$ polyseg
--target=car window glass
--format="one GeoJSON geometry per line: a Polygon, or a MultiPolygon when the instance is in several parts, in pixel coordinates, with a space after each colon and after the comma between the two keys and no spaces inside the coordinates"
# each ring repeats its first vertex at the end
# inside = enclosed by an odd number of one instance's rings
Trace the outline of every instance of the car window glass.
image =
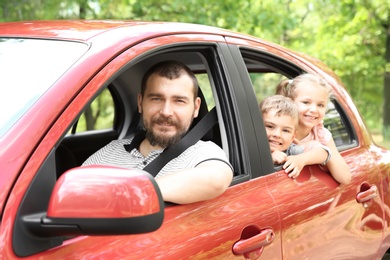
{"type": "Polygon", "coordinates": [[[272,86],[276,87],[279,82],[285,78],[284,76],[278,73],[275,73],[271,72],[267,73],[251,72],[249,70],[249,73],[256,96],[257,100],[260,101],[264,99],[266,97],[274,94],[275,90],[272,86]]]}
{"type": "Polygon", "coordinates": [[[208,77],[207,73],[198,73],[196,74],[195,74],[198,81],[199,86],[204,96],[206,104],[207,104],[208,110],[211,110],[215,105],[215,101],[213,95],[212,89],[210,83],[209,77],[208,77]]]}
{"type": "Polygon", "coordinates": [[[338,146],[349,145],[353,143],[353,140],[351,135],[348,130],[348,128],[342,117],[336,107],[337,103],[334,99],[333,101],[328,103],[328,106],[327,111],[324,118],[324,125],[332,134],[333,139],[337,147],[338,146]]]}
{"type": "Polygon", "coordinates": [[[79,118],[77,122],[74,126],[70,131],[73,133],[79,133],[88,131],[109,129],[113,128],[115,113],[115,109],[113,99],[111,94],[108,89],[104,89],[94,101],[87,107],[79,118]]]}
{"type": "Polygon", "coordinates": [[[52,85],[62,74],[66,70],[83,55],[88,48],[86,44],[76,42],[52,40],[22,39],[13,38],[0,38],[0,70],[1,72],[0,85],[4,87],[5,92],[2,92],[0,103],[0,111],[8,111],[0,116],[0,137],[4,134],[52,85]],[[7,102],[11,100],[14,102],[7,102]]]}

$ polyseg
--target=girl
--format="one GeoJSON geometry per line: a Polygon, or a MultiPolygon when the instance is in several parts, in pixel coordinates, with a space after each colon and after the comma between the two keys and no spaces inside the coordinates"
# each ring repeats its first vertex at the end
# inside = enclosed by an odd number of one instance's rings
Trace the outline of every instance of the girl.
{"type": "Polygon", "coordinates": [[[338,151],[335,144],[330,131],[323,126],[323,119],[325,115],[331,91],[330,86],[322,79],[316,75],[308,74],[303,74],[291,80],[282,81],[277,87],[276,94],[280,94],[289,97],[297,104],[299,112],[299,119],[298,132],[295,138],[294,142],[301,144],[315,140],[326,146],[330,149],[331,157],[326,166],[329,170],[332,176],[341,184],[348,184],[351,179],[350,169],[338,151]]]}

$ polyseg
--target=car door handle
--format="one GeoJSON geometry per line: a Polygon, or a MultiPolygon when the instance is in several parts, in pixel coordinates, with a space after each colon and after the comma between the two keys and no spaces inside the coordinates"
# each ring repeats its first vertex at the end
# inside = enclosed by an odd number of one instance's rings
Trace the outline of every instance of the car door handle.
{"type": "Polygon", "coordinates": [[[263,247],[271,243],[274,239],[275,235],[273,230],[269,228],[260,231],[260,233],[246,239],[242,239],[236,242],[233,246],[233,253],[237,255],[245,254],[255,250],[261,249],[263,247]]]}
{"type": "Polygon", "coordinates": [[[364,206],[368,206],[370,205],[366,203],[368,203],[378,195],[378,190],[376,185],[370,185],[366,183],[364,183],[361,188],[360,192],[358,193],[357,194],[356,199],[358,203],[363,203],[364,206]]]}

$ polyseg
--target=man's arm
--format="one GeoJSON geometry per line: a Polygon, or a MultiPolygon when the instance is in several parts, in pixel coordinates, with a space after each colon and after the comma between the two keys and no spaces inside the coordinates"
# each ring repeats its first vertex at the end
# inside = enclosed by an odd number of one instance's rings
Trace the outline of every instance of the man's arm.
{"type": "Polygon", "coordinates": [[[164,176],[156,178],[156,181],[161,191],[164,201],[180,204],[186,204],[211,199],[220,195],[227,189],[231,182],[233,177],[233,173],[231,168],[225,162],[217,160],[210,160],[203,162],[194,168],[181,171],[164,176]]]}

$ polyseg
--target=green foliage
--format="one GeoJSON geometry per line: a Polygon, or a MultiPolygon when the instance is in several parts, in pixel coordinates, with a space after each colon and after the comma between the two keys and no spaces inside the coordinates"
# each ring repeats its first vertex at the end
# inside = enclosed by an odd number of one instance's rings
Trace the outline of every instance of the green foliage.
{"type": "Polygon", "coordinates": [[[381,121],[382,107],[377,104],[382,102],[383,92],[383,87],[385,40],[383,28],[378,25],[378,21],[372,14],[372,10],[369,9],[359,1],[330,1],[328,2],[317,2],[316,9],[323,11],[323,15],[318,17],[316,32],[312,37],[315,43],[311,45],[306,52],[322,60],[340,76],[364,117],[371,127],[378,127],[377,123],[381,121]],[[339,13],[334,11],[339,9],[339,13]]]}
{"type": "Polygon", "coordinates": [[[83,132],[89,130],[96,130],[109,129],[113,128],[114,118],[115,113],[114,109],[114,105],[111,94],[108,89],[104,89],[103,91],[92,103],[80,117],[77,125],[76,132],[83,132]]]}
{"type": "Polygon", "coordinates": [[[211,86],[210,85],[210,81],[207,74],[196,74],[197,80],[198,80],[198,84],[200,87],[202,91],[204,98],[209,110],[210,110],[215,106],[215,102],[211,86]]]}
{"type": "MultiPolygon", "coordinates": [[[[195,23],[220,27],[249,34],[269,40],[320,59],[338,74],[341,78],[369,126],[376,129],[381,128],[382,114],[390,111],[382,111],[383,105],[386,42],[386,32],[390,30],[390,4],[389,0],[245,0],[145,0],[141,1],[133,0],[33,0],[29,1],[21,0],[0,0],[1,11],[1,21],[44,19],[114,19],[137,20],[168,21],[195,23]]],[[[384,97],[386,99],[390,101],[390,97],[384,97]]]]}
{"type": "Polygon", "coordinates": [[[59,9],[55,7],[59,5],[60,1],[56,0],[48,2],[44,0],[32,0],[28,1],[24,0],[15,0],[11,1],[7,0],[0,0],[0,7],[1,5],[0,14],[0,21],[10,21],[27,20],[48,19],[52,19],[57,17],[59,9]]]}

